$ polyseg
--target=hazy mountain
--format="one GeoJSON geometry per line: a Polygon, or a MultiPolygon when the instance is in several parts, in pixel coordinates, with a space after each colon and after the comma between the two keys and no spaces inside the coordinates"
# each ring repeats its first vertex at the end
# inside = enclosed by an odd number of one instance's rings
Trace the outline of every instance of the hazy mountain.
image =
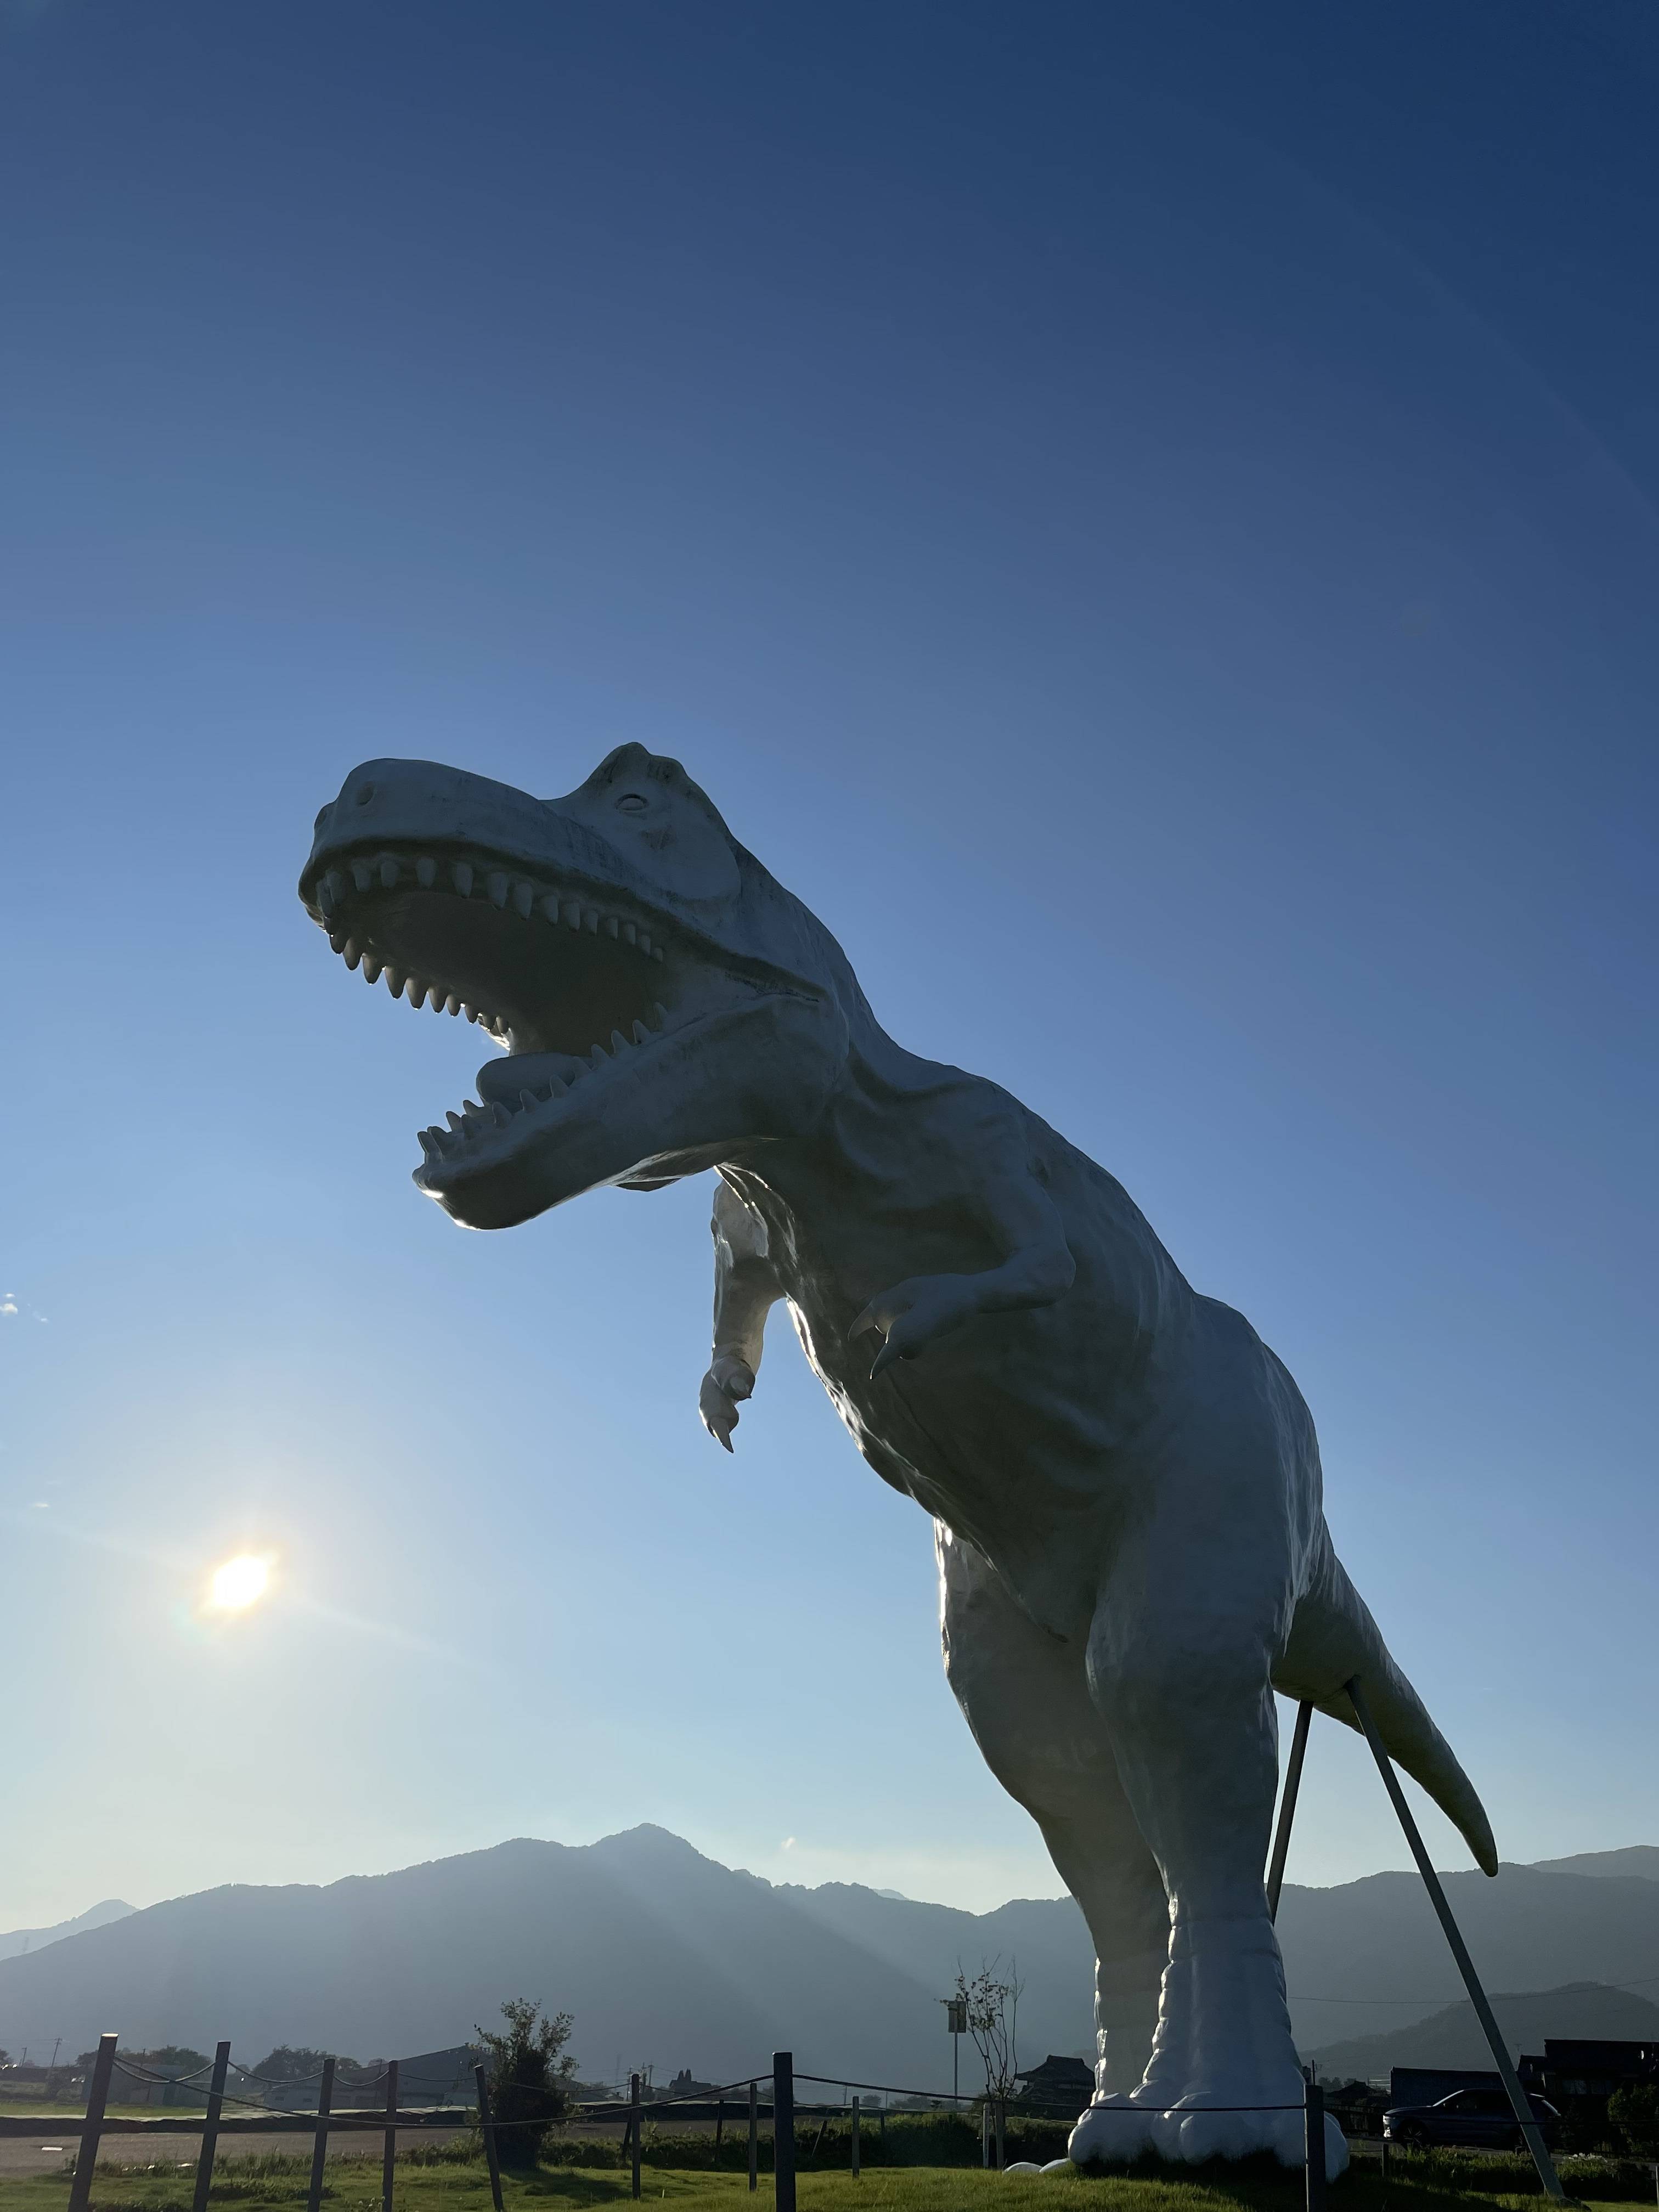
{"type": "MultiPolygon", "coordinates": [[[[1591,1984],[1574,1984],[1558,1990],[1525,1995],[1492,1995],[1492,2007],[1512,2059],[1523,2051],[1540,2051],[1545,2036],[1625,2039],[1651,2041],[1659,2036],[1659,2005],[1631,1991],[1591,1984]]],[[[1327,2078],[1385,2076],[1393,2066],[1488,2069],[1491,2054],[1473,2007],[1466,2000],[1405,2029],[1347,2040],[1310,2053],[1327,2078]]]]}
{"type": "Polygon", "coordinates": [[[1659,1881],[1659,1846],[1635,1845],[1608,1851],[1587,1853],[1555,1860],[1533,1863],[1534,1871],[1573,1873],[1593,1876],[1632,1875],[1659,1881]]]}
{"type": "Polygon", "coordinates": [[[0,1932],[0,1960],[37,1950],[82,1932],[95,1929],[131,1914],[135,1908],[118,1899],[106,1899],[74,1917],[49,1927],[0,1932]]]}
{"type": "MultiPolygon", "coordinates": [[[[1410,2025],[1462,2000],[1462,1984],[1419,1877],[1404,1872],[1382,1874],[1330,1889],[1285,1889],[1279,1927],[1298,2043],[1307,2051],[1410,2025]]],[[[1637,1984],[1652,1977],[1647,1995],[1659,1999],[1659,1882],[1630,1875],[1552,1872],[1505,1863],[1495,1881],[1472,1870],[1442,1876],[1447,1895],[1487,1990],[1552,1990],[1571,1983],[1637,1984]]]]}
{"type": "Polygon", "coordinates": [[[718,1866],[660,1828],[641,1827],[580,1849],[530,1840],[325,1887],[235,1886],[171,1900],[39,1954],[0,1963],[0,2044],[59,2036],[77,2050],[112,2025],[131,2044],[230,2037],[236,2051],[257,2055],[285,2040],[365,2056],[448,2045],[494,2018],[503,1997],[524,1994],[575,2014],[575,2051],[586,2079],[648,2060],[660,2075],[688,2063],[704,2080],[764,2072],[775,2047],[793,2047],[799,2064],[909,2086],[950,2085],[949,2045],[936,1999],[950,1986],[958,1948],[974,1967],[1027,1912],[1070,1928],[1060,1987],[1037,1991],[1031,2032],[1059,2048],[1083,2048],[1089,2033],[1091,1969],[1080,1917],[1068,1899],[976,1917],[856,1892],[875,1921],[935,1915],[932,1945],[845,1933],[835,1902],[718,1866]]]}
{"type": "MultiPolygon", "coordinates": [[[[253,2057],[281,2042],[327,2046],[360,2057],[450,2045],[493,2019],[503,1997],[524,1995],[574,2013],[574,2050],[587,2080],[640,2063],[721,2081],[765,2069],[774,2047],[793,2048],[799,2068],[905,2087],[948,2087],[951,2052],[939,2005],[960,1964],[1018,1961],[1021,2054],[1091,2053],[1092,1957],[1080,1914],[1070,1899],[1015,1900],[982,1916],[850,1885],[781,1886],[718,1865],[660,1828],[641,1827],[580,1849],[531,1840],[321,1887],[234,1886],[173,1899],[0,1962],[0,2045],[82,2049],[111,2026],[131,2045],[232,2043],[253,2057]]],[[[1302,2048],[1322,2054],[1444,2013],[1462,1992],[1438,1926],[1417,1876],[1387,1873],[1330,1890],[1285,1887],[1279,1923],[1302,2048]]],[[[1505,1867],[1494,1882],[1473,1871],[1444,1880],[1489,1988],[1629,1983],[1650,1975],[1659,1998],[1659,1881],[1632,1874],[1505,1867]]],[[[1564,2014],[1538,2033],[1572,2033],[1564,2014]]]]}

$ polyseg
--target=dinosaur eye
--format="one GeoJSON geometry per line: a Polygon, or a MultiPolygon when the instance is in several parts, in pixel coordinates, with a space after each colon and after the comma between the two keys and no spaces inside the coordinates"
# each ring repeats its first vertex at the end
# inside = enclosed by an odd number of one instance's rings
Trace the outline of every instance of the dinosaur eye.
{"type": "Polygon", "coordinates": [[[648,801],[643,795],[635,792],[628,792],[620,796],[617,802],[618,810],[626,813],[638,814],[647,810],[648,801]]]}

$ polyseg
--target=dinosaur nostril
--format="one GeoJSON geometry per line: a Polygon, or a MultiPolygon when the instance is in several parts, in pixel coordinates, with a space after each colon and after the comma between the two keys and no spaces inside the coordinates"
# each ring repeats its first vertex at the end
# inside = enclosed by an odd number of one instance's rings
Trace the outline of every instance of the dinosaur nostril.
{"type": "Polygon", "coordinates": [[[358,787],[354,795],[356,804],[360,806],[367,805],[372,801],[375,794],[375,786],[371,782],[367,782],[358,787]]]}

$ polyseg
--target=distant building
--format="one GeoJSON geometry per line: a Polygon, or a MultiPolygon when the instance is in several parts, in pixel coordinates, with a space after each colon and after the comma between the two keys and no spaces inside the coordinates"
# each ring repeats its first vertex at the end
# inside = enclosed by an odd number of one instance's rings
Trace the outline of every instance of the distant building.
{"type": "Polygon", "coordinates": [[[198,2061],[185,2066],[156,2063],[145,2052],[127,2054],[132,2070],[118,2050],[112,2069],[107,2094],[109,2105],[149,2106],[201,2106],[205,2099],[205,2077],[198,2061]]]}
{"type": "Polygon", "coordinates": [[[1607,2127],[1607,2100],[1620,2088],[1634,2084],[1659,2084],[1659,2041],[1546,2038],[1542,2054],[1522,2055],[1516,2070],[1527,2093],[1541,2094],[1583,2128],[1596,2133],[1607,2127]]]}
{"type": "Polygon", "coordinates": [[[1459,2091],[1472,2088],[1503,2090],[1503,2078],[1494,2070],[1395,2067],[1390,2070],[1389,2096],[1389,2107],[1431,2106],[1459,2091]]]}
{"type": "Polygon", "coordinates": [[[1080,2112],[1090,2101],[1095,2091],[1094,2072],[1085,2062],[1073,2057],[1050,2054],[1037,2066],[1021,2075],[1016,2082],[1016,2102],[1035,2107],[1054,2107],[1054,2117],[1067,2112],[1080,2112]]]}
{"type": "Polygon", "coordinates": [[[653,2099],[684,2100],[706,2096],[712,2094],[717,2085],[695,2079],[689,2069],[684,2069],[672,2077],[665,2089],[653,2088],[650,2093],[653,2099]]]}

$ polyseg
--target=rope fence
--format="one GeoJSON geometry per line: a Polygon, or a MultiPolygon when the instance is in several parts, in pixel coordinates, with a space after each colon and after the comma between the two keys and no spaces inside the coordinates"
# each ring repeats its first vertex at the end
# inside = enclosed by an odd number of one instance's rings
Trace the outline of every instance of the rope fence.
{"type": "MultiPolygon", "coordinates": [[[[909,2100],[912,2109],[978,2105],[981,2113],[981,2156],[990,2166],[992,2105],[1024,2114],[1077,2112],[1075,2104],[1023,2098],[998,2100],[983,2093],[937,2092],[795,2072],[792,2052],[779,2051],[765,2072],[678,2097],[645,2098],[641,2075],[630,2076],[629,2100],[587,2101],[570,2107],[568,2116],[623,2122],[634,2199],[641,2197],[644,2121],[690,2107],[714,2108],[718,2158],[726,2098],[742,2094],[747,2103],[749,2191],[759,2188],[759,2124],[764,2108],[771,2121],[775,2212],[796,2212],[797,2118],[819,2118],[821,2125],[805,2163],[814,2162],[832,2119],[850,2121],[852,2174],[860,2173],[863,2093],[909,2100]],[[796,2082],[850,2093],[851,2106],[797,2105],[796,2082]],[[763,2109],[761,2084],[770,2089],[763,2109]]],[[[327,2141],[331,2130],[383,2132],[381,2212],[393,2212],[393,2166],[399,2129],[454,2130],[458,2117],[451,2111],[410,2112],[400,2107],[398,2062],[389,2062],[362,2087],[386,2087],[384,2106],[332,2111],[337,2063],[328,2059],[317,2075],[318,2100],[315,2112],[294,2113],[234,2094],[225,2087],[230,2044],[220,2043],[211,2068],[176,2077],[120,2061],[131,2079],[170,2087],[210,2075],[206,2116],[125,2122],[106,2118],[107,2099],[117,2062],[117,2035],[100,2038],[78,2140],[67,2212],[88,2212],[100,2141],[109,2131],[200,2133],[193,2212],[206,2212],[224,2104],[229,2102],[268,2113],[313,2136],[307,2212],[320,2212],[327,2141]]],[[[1169,2116],[1304,2112],[1307,2212],[1325,2212],[1326,2169],[1325,2104],[1321,2087],[1310,2081],[1298,2102],[1176,2107],[1169,2116]]],[[[478,2130],[489,2170],[494,2212],[504,2212],[497,2137],[517,2128],[547,2128],[544,2116],[500,2120],[495,2116],[486,2069],[474,2067],[478,2130]]],[[[996,2163],[1002,2163],[1002,2130],[999,2116],[996,2163]]],[[[887,2106],[879,2111],[884,2138],[887,2106]]]]}

